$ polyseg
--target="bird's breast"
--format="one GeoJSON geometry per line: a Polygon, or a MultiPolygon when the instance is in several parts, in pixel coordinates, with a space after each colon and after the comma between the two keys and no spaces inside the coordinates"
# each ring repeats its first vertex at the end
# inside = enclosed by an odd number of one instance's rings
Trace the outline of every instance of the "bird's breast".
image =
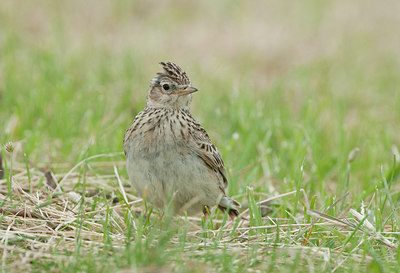
{"type": "Polygon", "coordinates": [[[162,151],[172,151],[181,154],[187,153],[188,145],[190,141],[190,126],[185,115],[177,111],[173,111],[155,111],[150,114],[146,115],[131,126],[135,130],[131,130],[130,134],[124,145],[126,152],[133,154],[140,153],[149,153],[156,154],[162,151]]]}

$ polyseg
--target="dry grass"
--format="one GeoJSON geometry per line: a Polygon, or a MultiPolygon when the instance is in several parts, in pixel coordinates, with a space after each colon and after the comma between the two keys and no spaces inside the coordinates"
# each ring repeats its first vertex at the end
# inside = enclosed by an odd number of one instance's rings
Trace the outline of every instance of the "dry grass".
{"type": "MultiPolygon", "coordinates": [[[[146,220],[148,211],[142,201],[131,194],[129,182],[120,178],[117,166],[124,167],[124,161],[95,161],[104,158],[119,159],[120,153],[93,156],[81,162],[66,172],[45,172],[33,167],[27,169],[23,163],[13,162],[11,180],[6,178],[0,179],[1,217],[1,228],[0,233],[3,270],[21,272],[32,270],[32,265],[43,262],[72,263],[75,258],[72,254],[78,247],[82,253],[92,252],[96,253],[110,247],[117,251],[125,248],[127,240],[138,241],[138,225],[147,226],[151,229],[159,229],[159,217],[153,214],[146,220]],[[6,191],[9,181],[11,181],[11,192],[6,191]],[[127,237],[127,229],[131,229],[133,235],[127,237]]],[[[357,246],[362,245],[366,239],[390,250],[397,248],[399,232],[393,232],[390,224],[381,232],[376,232],[376,228],[364,216],[351,207],[337,213],[340,217],[329,216],[329,211],[347,199],[348,193],[322,212],[310,208],[309,198],[304,190],[300,190],[299,202],[304,206],[306,214],[293,216],[288,211],[289,218],[278,218],[265,215],[261,218],[261,211],[255,212],[250,199],[255,198],[261,200],[253,204],[259,209],[274,201],[279,202],[286,197],[295,195],[297,191],[290,192],[267,198],[265,194],[254,192],[249,188],[244,210],[236,221],[229,220],[214,211],[213,218],[210,223],[204,223],[203,217],[174,217],[163,223],[164,219],[160,222],[163,228],[180,230],[169,237],[167,249],[172,250],[180,249],[183,256],[179,259],[188,261],[211,250],[214,255],[221,255],[226,251],[237,256],[237,263],[249,262],[248,252],[254,250],[258,253],[250,263],[256,263],[259,258],[260,265],[252,268],[256,271],[265,269],[265,264],[261,263],[264,255],[283,255],[274,262],[284,264],[286,259],[300,259],[313,271],[314,266],[330,267],[335,272],[337,268],[344,269],[343,265],[349,258],[353,262],[366,264],[373,260],[371,256],[367,255],[359,247],[350,247],[350,238],[357,234],[362,234],[357,246]],[[328,239],[338,242],[336,247],[323,247],[318,243],[328,239]],[[185,227],[185,240],[182,246],[181,230],[177,227],[185,227]],[[349,212],[352,218],[345,217],[349,212]]],[[[173,257],[164,270],[174,270],[174,258],[173,257]]],[[[144,267],[142,272],[152,272],[161,267],[150,268],[144,267]]]]}

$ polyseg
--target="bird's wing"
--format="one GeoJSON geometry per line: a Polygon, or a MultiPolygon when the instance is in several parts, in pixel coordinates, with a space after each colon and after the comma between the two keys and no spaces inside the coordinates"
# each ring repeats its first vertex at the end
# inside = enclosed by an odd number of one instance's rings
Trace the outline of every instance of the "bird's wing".
{"type": "Polygon", "coordinates": [[[224,194],[228,184],[227,175],[224,163],[221,155],[217,148],[213,145],[205,129],[192,118],[193,124],[193,130],[191,134],[192,138],[196,144],[195,149],[196,154],[213,170],[218,173],[220,173],[223,179],[223,186],[221,189],[224,194]]]}

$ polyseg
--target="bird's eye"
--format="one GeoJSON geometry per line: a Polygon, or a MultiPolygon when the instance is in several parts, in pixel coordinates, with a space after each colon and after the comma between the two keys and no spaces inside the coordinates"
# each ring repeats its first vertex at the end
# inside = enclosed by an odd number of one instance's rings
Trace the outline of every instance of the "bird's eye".
{"type": "Polygon", "coordinates": [[[164,90],[169,90],[170,88],[171,87],[167,84],[163,84],[162,86],[164,90]]]}

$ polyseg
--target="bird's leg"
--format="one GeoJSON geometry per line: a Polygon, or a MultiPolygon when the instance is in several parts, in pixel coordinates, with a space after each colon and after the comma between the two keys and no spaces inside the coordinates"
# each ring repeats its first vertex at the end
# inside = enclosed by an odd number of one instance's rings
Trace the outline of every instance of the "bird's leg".
{"type": "Polygon", "coordinates": [[[208,206],[205,206],[203,209],[203,213],[205,218],[205,222],[207,222],[209,218],[209,213],[210,211],[208,206]]]}
{"type": "Polygon", "coordinates": [[[161,222],[164,216],[164,210],[159,217],[158,220],[158,222],[161,222]]]}

